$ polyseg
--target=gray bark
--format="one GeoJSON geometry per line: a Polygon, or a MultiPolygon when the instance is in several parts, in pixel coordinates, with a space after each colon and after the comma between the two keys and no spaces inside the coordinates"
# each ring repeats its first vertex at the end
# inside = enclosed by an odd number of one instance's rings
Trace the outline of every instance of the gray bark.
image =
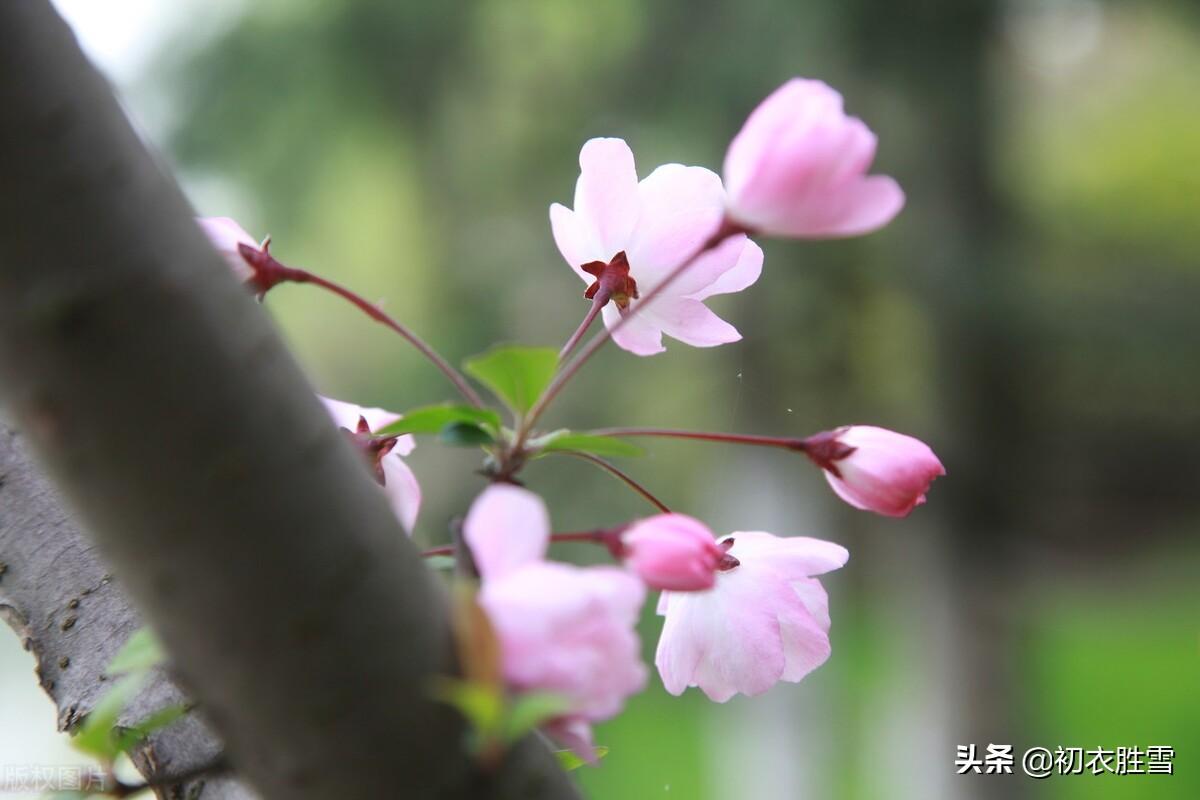
{"type": "MultiPolygon", "coordinates": [[[[38,682],[58,707],[58,729],[66,732],[82,720],[113,683],[104,676],[105,668],[130,634],[142,624],[77,524],[65,510],[56,491],[35,467],[17,433],[0,424],[0,613],[36,659],[38,682]]],[[[131,754],[141,773],[152,782],[210,765],[221,753],[221,744],[194,712],[154,735],[131,754]]],[[[162,787],[159,797],[184,797],[193,800],[241,800],[254,797],[247,787],[229,776],[211,775],[162,787]]],[[[118,724],[133,725],[157,710],[184,700],[183,693],[159,670],[127,708],[118,724]]]]}
{"type": "Polygon", "coordinates": [[[484,775],[464,750],[463,721],[429,695],[430,678],[454,670],[442,596],[357,455],[336,431],[271,326],[202,237],[178,188],[145,151],[100,76],[92,69],[46,0],[11,0],[0,5],[0,172],[6,183],[0,195],[0,400],[8,406],[37,458],[83,523],[130,597],[164,642],[179,681],[201,705],[241,775],[267,799],[573,797],[576,792],[545,749],[528,738],[496,770],[484,775]]]}

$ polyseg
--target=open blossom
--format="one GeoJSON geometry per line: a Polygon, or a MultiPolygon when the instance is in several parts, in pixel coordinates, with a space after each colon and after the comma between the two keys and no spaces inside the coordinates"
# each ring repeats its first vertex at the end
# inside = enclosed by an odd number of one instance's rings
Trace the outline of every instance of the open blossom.
{"type": "Polygon", "coordinates": [[[720,542],[730,561],[717,576],[715,587],[706,592],[663,592],[658,608],[665,621],[656,656],[656,664],[666,689],[677,696],[690,686],[698,686],[710,699],[722,703],[738,693],[753,696],[764,692],[780,681],[797,682],[830,656],[828,598],[816,576],[845,565],[849,553],[839,545],[816,539],[800,537],[778,537],[766,532],[734,532],[720,542]]]}
{"type": "Polygon", "coordinates": [[[255,280],[256,272],[247,262],[239,250],[239,245],[244,245],[257,250],[261,245],[234,220],[228,217],[203,217],[196,220],[215,248],[226,261],[237,278],[246,284],[255,280]]]}
{"type": "Polygon", "coordinates": [[[622,532],[620,538],[625,564],[652,588],[679,591],[696,591],[711,588],[714,583],[716,571],[725,554],[717,545],[710,530],[699,521],[685,515],[672,513],[659,515],[638,521],[622,532]]]}
{"type": "MultiPolygon", "coordinates": [[[[402,458],[410,453],[416,445],[412,435],[402,435],[384,445],[384,449],[373,451],[376,460],[377,472],[388,500],[405,530],[411,533],[415,525],[421,502],[421,490],[414,474],[402,458]]],[[[319,397],[338,427],[354,433],[370,434],[400,419],[402,415],[379,408],[362,407],[349,403],[324,397],[319,397]],[[366,422],[366,431],[362,430],[361,420],[366,422]]]]}
{"type": "Polygon", "coordinates": [[[627,697],[643,688],[647,676],[634,627],[646,592],[640,581],[620,568],[603,566],[585,568],[544,560],[550,537],[550,523],[544,504],[534,493],[516,486],[497,484],[486,489],[473,504],[464,522],[463,533],[482,578],[478,601],[489,617],[501,644],[504,679],[512,689],[545,691],[563,695],[571,704],[571,712],[548,726],[548,732],[561,731],[573,745],[591,741],[587,723],[605,719],[618,713],[627,697]]]}
{"type": "MultiPolygon", "coordinates": [[[[701,247],[718,228],[724,216],[724,193],[719,176],[704,168],[670,164],[659,167],[639,183],[632,152],[622,139],[604,138],[587,141],[580,152],[581,174],[577,182],[573,210],[556,203],[549,210],[555,242],[570,267],[589,285],[588,297],[603,289],[611,299],[602,311],[605,323],[611,330],[628,310],[701,247]]],[[[663,352],[663,333],[687,344],[704,347],[740,340],[738,331],[707,308],[703,301],[712,296],[740,291],[758,280],[762,265],[762,250],[742,234],[730,237],[702,257],[612,337],[620,347],[642,356],[663,352]]]]}
{"type": "Polygon", "coordinates": [[[787,82],[763,101],[751,114],[728,149],[724,165],[724,179],[729,198],[729,216],[749,230],[773,235],[801,238],[855,237],[886,225],[903,207],[905,198],[897,183],[891,177],[865,174],[875,156],[877,138],[860,119],[845,116],[841,94],[822,82],[796,78],[787,82]]]}
{"type": "Polygon", "coordinates": [[[934,479],[945,474],[945,469],[930,447],[916,438],[874,426],[849,426],[810,438],[810,457],[824,468],[828,483],[840,497],[854,507],[893,517],[904,517],[916,506],[925,502],[928,489],[934,479]]]}

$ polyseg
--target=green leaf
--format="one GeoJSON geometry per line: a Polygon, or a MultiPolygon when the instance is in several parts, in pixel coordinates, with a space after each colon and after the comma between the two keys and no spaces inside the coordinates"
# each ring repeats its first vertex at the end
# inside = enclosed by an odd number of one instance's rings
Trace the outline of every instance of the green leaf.
{"type": "Polygon", "coordinates": [[[118,718],[130,700],[134,697],[145,681],[146,673],[142,671],[124,678],[117,682],[96,704],[86,716],[78,731],[72,738],[72,745],[79,750],[107,762],[111,761],[122,752],[118,738],[114,731],[118,718]]]}
{"type": "Polygon", "coordinates": [[[133,633],[108,666],[107,672],[111,675],[140,672],[148,670],[163,662],[166,657],[160,643],[155,635],[149,628],[143,627],[133,633]]]}
{"type": "Polygon", "coordinates": [[[132,727],[124,729],[119,729],[115,736],[118,752],[124,753],[154,732],[168,726],[188,712],[188,706],[184,704],[175,704],[168,706],[153,713],[143,721],[132,727]]]}
{"type": "Polygon", "coordinates": [[[456,708],[471,724],[483,739],[490,739],[499,728],[504,715],[504,696],[497,686],[442,677],[434,680],[433,693],[436,698],[456,708]]]}
{"type": "Polygon", "coordinates": [[[556,451],[578,451],[600,456],[619,457],[635,457],[643,455],[644,451],[639,447],[617,438],[583,433],[578,433],[563,429],[543,435],[529,442],[530,447],[538,450],[537,456],[556,451]]]}
{"type": "Polygon", "coordinates": [[[509,708],[505,733],[506,739],[511,742],[548,720],[562,715],[571,709],[571,702],[561,695],[545,692],[532,692],[516,698],[509,708]]]}
{"type": "Polygon", "coordinates": [[[486,446],[494,443],[494,436],[486,430],[478,425],[466,422],[455,422],[446,426],[438,435],[438,440],[446,445],[465,447],[486,446]]]}
{"type": "Polygon", "coordinates": [[[446,555],[435,555],[424,558],[424,562],[429,568],[437,570],[453,570],[457,566],[457,562],[454,556],[446,555]]]}
{"type": "MultiPolygon", "coordinates": [[[[560,765],[564,770],[569,771],[577,769],[587,763],[572,751],[568,750],[560,750],[555,753],[559,760],[560,765]]],[[[607,756],[610,749],[606,746],[596,746],[594,749],[596,759],[600,760],[607,756]]]]}
{"type": "Polygon", "coordinates": [[[485,385],[513,410],[521,414],[527,412],[553,378],[558,364],[558,353],[552,348],[513,346],[500,346],[467,360],[464,365],[465,371],[485,385]]]}
{"type": "Polygon", "coordinates": [[[495,435],[499,431],[501,424],[500,416],[494,410],[458,405],[433,405],[414,409],[408,412],[399,420],[374,432],[378,435],[393,435],[410,433],[419,434],[428,434],[439,433],[448,425],[459,422],[474,423],[495,435]]]}

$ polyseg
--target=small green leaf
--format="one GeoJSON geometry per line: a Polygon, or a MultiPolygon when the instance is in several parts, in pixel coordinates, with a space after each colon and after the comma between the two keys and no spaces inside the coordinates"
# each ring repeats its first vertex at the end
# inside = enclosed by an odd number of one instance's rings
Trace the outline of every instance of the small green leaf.
{"type": "Polygon", "coordinates": [[[495,395],[516,412],[523,414],[529,410],[553,378],[558,364],[558,353],[552,348],[513,346],[500,346],[467,360],[464,365],[465,371],[489,388],[495,395]]]}
{"type": "Polygon", "coordinates": [[[424,558],[424,562],[429,568],[437,570],[451,570],[455,569],[457,562],[454,556],[446,555],[435,555],[424,558]]]}
{"type": "Polygon", "coordinates": [[[636,457],[645,454],[642,449],[621,439],[584,433],[578,433],[563,429],[543,435],[529,442],[530,447],[538,450],[538,456],[554,451],[578,451],[600,456],[617,457],[636,457]]]}
{"type": "Polygon", "coordinates": [[[478,425],[467,422],[454,422],[446,426],[438,435],[438,440],[444,444],[452,446],[469,447],[492,445],[495,440],[492,434],[478,425]]]}
{"type": "Polygon", "coordinates": [[[513,701],[508,711],[505,735],[508,741],[514,741],[547,720],[560,716],[572,708],[569,699],[557,694],[545,692],[533,692],[519,696],[513,701]]]}
{"type": "Polygon", "coordinates": [[[149,628],[143,627],[134,632],[122,647],[109,665],[107,672],[111,675],[140,672],[151,669],[164,661],[166,657],[160,643],[155,635],[149,628]]]}
{"type": "Polygon", "coordinates": [[[447,425],[458,422],[474,423],[494,434],[499,431],[501,424],[500,416],[494,410],[458,405],[433,405],[418,408],[408,412],[399,420],[374,432],[378,435],[417,434],[431,434],[441,432],[447,425]]]}
{"type": "Polygon", "coordinates": [[[145,681],[146,673],[142,671],[121,679],[101,698],[86,716],[78,731],[72,738],[72,745],[79,750],[107,762],[112,760],[121,753],[120,743],[114,729],[120,715],[130,700],[134,697],[145,681]]]}
{"type": "MultiPolygon", "coordinates": [[[[555,753],[559,760],[560,766],[567,771],[572,771],[588,763],[571,750],[560,750],[555,753]]],[[[600,760],[607,756],[610,749],[606,746],[596,746],[594,749],[596,759],[600,760]]]]}
{"type": "Polygon", "coordinates": [[[189,707],[184,704],[175,704],[168,706],[153,713],[144,720],[131,728],[119,729],[115,735],[118,752],[124,753],[156,731],[167,727],[187,713],[189,707]]]}
{"type": "Polygon", "coordinates": [[[504,696],[497,686],[442,677],[434,680],[433,693],[436,698],[456,708],[480,735],[482,739],[491,739],[500,726],[504,712],[504,696]]]}

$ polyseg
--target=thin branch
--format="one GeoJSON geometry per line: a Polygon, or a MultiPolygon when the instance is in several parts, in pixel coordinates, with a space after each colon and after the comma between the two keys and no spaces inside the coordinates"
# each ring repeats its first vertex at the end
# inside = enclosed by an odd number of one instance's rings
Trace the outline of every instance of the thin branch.
{"type": "Polygon", "coordinates": [[[370,317],[398,334],[406,340],[445,375],[466,400],[476,407],[485,407],[482,399],[463,375],[459,372],[429,345],[410,329],[385,312],[379,307],[342,285],[305,270],[288,267],[283,271],[289,281],[297,283],[308,283],[324,289],[348,301],[370,317]]]}
{"type": "Polygon", "coordinates": [[[617,478],[645,499],[663,513],[671,513],[670,509],[648,490],[630,476],[611,463],[603,459],[589,453],[571,450],[551,451],[553,453],[559,453],[580,458],[593,464],[617,478]]]}
{"type": "Polygon", "coordinates": [[[563,362],[574,349],[600,313],[603,307],[609,300],[609,293],[602,288],[592,300],[592,304],[578,327],[561,349],[559,355],[559,361],[563,362]]]}
{"type": "Polygon", "coordinates": [[[652,437],[686,439],[747,445],[773,447],[802,452],[807,451],[806,439],[791,437],[777,437],[760,435],[736,434],[670,429],[626,427],[615,427],[588,431],[592,435],[616,437],[652,437]]]}

